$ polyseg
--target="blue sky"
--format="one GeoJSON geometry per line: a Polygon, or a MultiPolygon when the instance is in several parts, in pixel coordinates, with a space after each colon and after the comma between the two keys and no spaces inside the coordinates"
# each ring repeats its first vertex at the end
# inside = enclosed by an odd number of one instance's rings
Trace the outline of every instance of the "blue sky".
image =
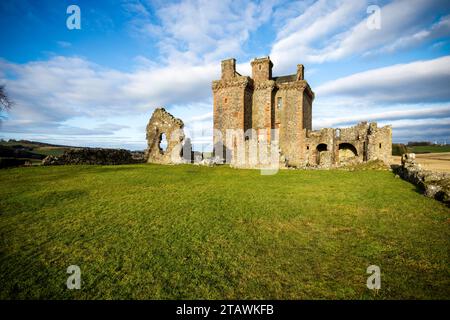
{"type": "Polygon", "coordinates": [[[16,104],[1,124],[0,138],[28,139],[60,144],[145,149],[145,127],[154,108],[162,106],[183,120],[197,150],[209,150],[211,146],[212,112],[211,80],[219,78],[221,60],[233,57],[237,59],[239,73],[250,75],[250,60],[269,55],[274,63],[274,76],[295,73],[297,63],[305,64],[305,76],[316,95],[313,107],[313,127],[346,127],[364,120],[393,125],[393,138],[397,143],[417,140],[450,141],[450,4],[447,0],[367,1],[282,1],[196,1],[104,0],[98,1],[32,0],[1,0],[0,5],[0,32],[2,43],[0,47],[0,84],[4,84],[16,104]],[[66,26],[67,6],[77,4],[81,11],[81,30],[69,30],[66,26]],[[367,8],[371,5],[379,5],[381,21],[379,30],[367,28],[367,8]]]}

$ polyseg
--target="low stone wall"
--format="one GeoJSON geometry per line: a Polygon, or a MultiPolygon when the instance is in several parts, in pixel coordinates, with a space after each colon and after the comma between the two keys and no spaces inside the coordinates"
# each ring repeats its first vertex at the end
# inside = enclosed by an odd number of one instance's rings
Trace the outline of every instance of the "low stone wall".
{"type": "Polygon", "coordinates": [[[415,162],[415,154],[413,153],[402,154],[401,165],[394,169],[394,172],[402,178],[418,186],[423,191],[426,196],[437,200],[442,201],[448,205],[450,205],[450,174],[442,172],[437,172],[423,169],[420,165],[415,162]]]}
{"type": "Polygon", "coordinates": [[[58,165],[81,164],[111,165],[127,164],[139,162],[134,160],[130,151],[123,149],[115,149],[93,148],[78,148],[76,149],[71,149],[67,151],[62,155],[57,157],[55,156],[48,156],[42,161],[42,165],[58,165]]]}

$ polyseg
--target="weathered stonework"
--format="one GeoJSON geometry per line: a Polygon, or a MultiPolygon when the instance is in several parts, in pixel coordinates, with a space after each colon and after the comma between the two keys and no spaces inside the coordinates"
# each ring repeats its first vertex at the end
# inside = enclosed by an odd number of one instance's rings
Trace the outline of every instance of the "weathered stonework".
{"type": "Polygon", "coordinates": [[[312,132],[312,105],[314,94],[304,76],[304,65],[297,65],[297,73],[288,76],[272,77],[272,63],[269,57],[252,60],[252,77],[243,76],[236,72],[236,60],[232,59],[222,61],[222,79],[213,81],[212,85],[214,106],[214,155],[227,154],[227,162],[236,167],[247,168],[260,168],[262,156],[251,153],[266,148],[273,154],[279,155],[276,162],[289,167],[328,167],[359,163],[378,159],[388,164],[392,151],[392,130],[390,126],[378,128],[376,123],[363,122],[354,127],[338,129],[328,128],[312,132]],[[264,143],[268,146],[259,146],[264,143]],[[233,134],[227,133],[234,130],[233,134]]]}
{"type": "Polygon", "coordinates": [[[174,117],[163,108],[156,108],[146,128],[146,135],[148,146],[145,153],[145,157],[149,163],[170,164],[177,164],[183,162],[182,155],[182,144],[185,137],[183,129],[184,125],[182,120],[174,117]],[[161,142],[163,138],[164,134],[167,140],[167,147],[164,151],[161,146],[161,142]]]}
{"type": "Polygon", "coordinates": [[[420,165],[415,162],[415,153],[410,153],[408,154],[402,154],[401,166],[397,166],[394,170],[397,175],[406,180],[412,183],[422,190],[425,196],[441,201],[450,206],[450,173],[438,172],[428,170],[424,170],[420,165]]]}
{"type": "Polygon", "coordinates": [[[100,165],[115,165],[136,163],[141,162],[132,158],[132,154],[130,151],[122,149],[91,148],[75,148],[66,151],[60,156],[54,156],[50,155],[42,160],[42,165],[77,165],[81,164],[100,165]]]}
{"type": "Polygon", "coordinates": [[[353,127],[337,129],[326,128],[316,131],[306,131],[306,135],[305,144],[306,148],[304,152],[306,156],[305,161],[305,166],[316,166],[325,167],[354,164],[375,160],[381,160],[387,164],[390,162],[390,157],[392,153],[392,131],[390,126],[378,128],[376,123],[362,122],[353,127]]]}

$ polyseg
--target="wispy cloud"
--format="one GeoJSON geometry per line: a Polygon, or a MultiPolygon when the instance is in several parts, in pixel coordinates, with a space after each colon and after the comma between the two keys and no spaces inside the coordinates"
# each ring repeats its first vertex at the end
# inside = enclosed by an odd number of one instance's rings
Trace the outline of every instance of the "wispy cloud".
{"type": "Polygon", "coordinates": [[[57,41],[57,44],[62,48],[68,48],[72,46],[73,45],[69,42],[65,41],[57,41]]]}
{"type": "Polygon", "coordinates": [[[450,37],[450,31],[447,15],[438,22],[430,25],[435,16],[446,12],[446,1],[439,0],[435,1],[420,0],[396,1],[381,7],[381,29],[370,30],[367,26],[367,16],[366,9],[369,4],[369,1],[335,1],[319,0],[307,9],[300,15],[287,21],[286,25],[278,32],[277,39],[273,46],[271,55],[278,64],[279,71],[284,71],[300,57],[304,62],[321,63],[328,61],[334,61],[344,58],[357,55],[366,55],[393,51],[419,45],[429,40],[441,37],[450,37]]]}
{"type": "Polygon", "coordinates": [[[424,61],[417,61],[405,64],[400,64],[358,73],[342,78],[327,82],[316,88],[317,95],[321,97],[334,96],[348,96],[357,97],[362,100],[367,100],[374,103],[381,102],[399,103],[408,102],[414,103],[425,102],[450,101],[450,55],[436,59],[424,61]]]}
{"type": "Polygon", "coordinates": [[[385,123],[399,120],[406,121],[417,120],[450,118],[450,103],[444,106],[440,105],[433,107],[427,106],[429,107],[402,109],[404,110],[393,110],[378,112],[361,112],[355,115],[341,116],[333,116],[318,118],[316,124],[318,128],[323,127],[329,127],[350,126],[362,121],[376,121],[385,123]]]}
{"type": "Polygon", "coordinates": [[[248,40],[250,33],[256,30],[260,25],[269,20],[273,12],[273,8],[276,2],[271,0],[258,3],[245,1],[235,1],[227,0],[221,1],[191,0],[174,3],[162,3],[156,6],[154,17],[150,15],[142,2],[136,0],[125,3],[125,9],[136,15],[131,21],[132,31],[140,35],[146,35],[153,38],[157,37],[158,45],[166,63],[177,61],[189,62],[190,64],[209,63],[230,55],[235,55],[241,53],[241,47],[248,40]]]}

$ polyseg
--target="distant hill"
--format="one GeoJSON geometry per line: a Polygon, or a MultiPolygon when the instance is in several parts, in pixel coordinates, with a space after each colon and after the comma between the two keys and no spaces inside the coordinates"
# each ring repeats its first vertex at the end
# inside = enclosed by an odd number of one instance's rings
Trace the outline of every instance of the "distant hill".
{"type": "Polygon", "coordinates": [[[58,145],[39,142],[26,140],[14,140],[12,139],[7,141],[3,140],[0,141],[0,167],[22,165],[26,163],[31,164],[40,164],[42,159],[49,155],[58,156],[63,154],[66,150],[77,147],[62,145],[58,145]]]}
{"type": "Polygon", "coordinates": [[[73,146],[61,145],[51,144],[47,143],[34,141],[24,140],[17,140],[11,139],[7,141],[3,140],[0,141],[0,145],[7,146],[19,146],[33,148],[46,147],[50,147],[67,148],[65,149],[72,148],[78,148],[73,146]]]}

